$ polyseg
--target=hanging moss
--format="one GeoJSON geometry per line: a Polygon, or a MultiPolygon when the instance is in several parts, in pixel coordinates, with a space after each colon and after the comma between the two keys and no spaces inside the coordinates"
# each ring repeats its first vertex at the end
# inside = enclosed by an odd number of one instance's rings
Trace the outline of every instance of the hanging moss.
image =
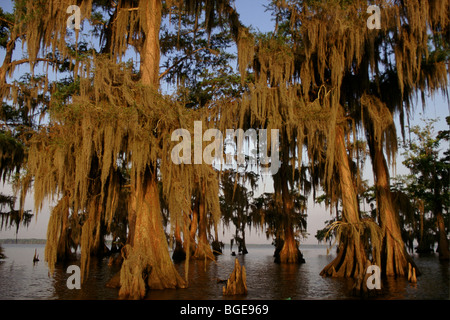
{"type": "MultiPolygon", "coordinates": [[[[138,216],[136,212],[155,200],[143,191],[146,186],[153,188],[161,180],[162,195],[168,203],[172,235],[176,224],[187,226],[190,222],[192,196],[203,187],[205,211],[216,224],[220,217],[217,172],[209,165],[173,165],[169,154],[175,144],[170,138],[174,129],[185,128],[193,135],[193,119],[202,121],[204,130],[215,127],[221,129],[252,126],[269,130],[282,128],[284,151],[293,155],[283,163],[300,168],[302,163],[309,161],[314,169],[315,183],[320,183],[331,196],[333,206],[346,195],[354,221],[344,221],[359,226],[354,177],[348,168],[346,175],[349,194],[345,195],[334,183],[336,176],[342,175],[343,165],[361,132],[371,125],[377,143],[384,146],[389,162],[394,161],[396,135],[392,122],[395,112],[407,117],[412,98],[420,91],[434,92],[440,90],[447,92],[449,69],[444,59],[429,54],[430,28],[436,37],[443,37],[449,28],[448,5],[445,0],[431,1],[410,0],[382,2],[382,30],[368,30],[366,23],[367,1],[310,1],[276,2],[290,19],[287,34],[275,34],[265,37],[254,36],[240,26],[237,14],[227,1],[164,1],[164,10],[175,10],[192,15],[196,20],[204,12],[208,31],[218,19],[229,19],[232,32],[237,43],[239,68],[243,79],[248,72],[253,77],[241,99],[215,101],[202,110],[188,110],[180,103],[159,93],[157,83],[142,81],[142,72],[138,75],[119,62],[131,45],[141,54],[149,37],[159,34],[159,28],[151,28],[149,19],[159,20],[161,12],[153,12],[150,1],[119,1],[108,26],[110,33],[108,56],[94,55],[81,59],[66,43],[66,8],[73,3],[49,0],[40,2],[23,0],[17,7],[15,36],[22,35],[28,51],[32,72],[39,54],[53,53],[69,59],[74,66],[73,76],[79,83],[79,91],[68,101],[59,101],[57,95],[52,96],[49,124],[34,135],[29,144],[28,179],[34,178],[35,206],[38,210],[46,198],[59,201],[52,214],[47,241],[55,246],[45,254],[52,269],[57,259],[55,249],[66,229],[61,227],[69,217],[84,221],[80,236],[83,276],[87,272],[90,253],[101,245],[102,227],[110,227],[118,207],[121,188],[119,162],[129,171],[130,206],[136,219],[144,219],[146,214],[155,219],[161,218],[158,205],[138,216]],[[384,75],[380,70],[380,66],[389,69],[384,75]],[[149,169],[153,185],[148,185],[149,169]],[[308,159],[301,158],[304,149],[308,159]]],[[[148,238],[136,243],[142,247],[127,246],[122,291],[123,295],[142,296],[146,285],[159,285],[156,278],[165,278],[159,271],[166,265],[159,265],[165,252],[142,249],[153,240],[148,238]]],[[[349,260],[358,254],[359,244],[366,228],[356,228],[351,237],[349,260]]],[[[81,6],[82,17],[91,17],[93,1],[82,1],[81,6]]],[[[41,87],[30,89],[30,97],[36,97],[41,90],[48,90],[46,83],[40,83],[41,87]]],[[[160,60],[158,55],[153,69],[149,71],[156,80],[160,60]]],[[[168,285],[185,286],[184,282],[176,277],[175,282],[167,281],[168,285]]],[[[16,102],[19,90],[13,90],[10,94],[16,102]]]]}

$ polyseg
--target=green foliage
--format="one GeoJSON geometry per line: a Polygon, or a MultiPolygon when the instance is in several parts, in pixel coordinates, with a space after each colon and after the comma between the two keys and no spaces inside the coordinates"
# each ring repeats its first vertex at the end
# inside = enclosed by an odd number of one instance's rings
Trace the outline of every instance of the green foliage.
{"type": "Polygon", "coordinates": [[[7,43],[10,36],[10,33],[11,27],[14,23],[14,14],[4,12],[2,8],[0,8],[0,47],[2,48],[6,48],[7,43]]]}
{"type": "Polygon", "coordinates": [[[193,22],[186,14],[179,17],[175,15],[172,19],[181,19],[177,27],[171,24],[163,26],[161,34],[161,49],[164,59],[162,66],[164,71],[161,75],[161,80],[169,85],[174,86],[179,100],[184,101],[187,108],[202,108],[212,101],[227,98],[237,98],[242,92],[240,85],[240,77],[235,71],[232,65],[237,59],[231,52],[233,41],[228,28],[218,25],[207,31],[203,20],[193,22]]]}
{"type": "Polygon", "coordinates": [[[4,132],[0,131],[0,156],[1,154],[0,163],[0,179],[4,180],[11,176],[11,174],[18,174],[24,161],[25,155],[25,148],[23,144],[19,141],[9,132],[4,132]]]}
{"type": "MultiPolygon", "coordinates": [[[[448,130],[442,131],[438,133],[434,133],[434,125],[438,120],[426,120],[424,126],[414,126],[410,130],[415,137],[408,142],[404,144],[405,151],[402,156],[406,159],[402,162],[410,171],[409,193],[415,198],[422,199],[425,203],[425,211],[434,211],[437,205],[441,206],[445,212],[448,212],[450,205],[450,196],[449,189],[450,183],[449,179],[450,171],[449,150],[448,146],[449,138],[448,130]]],[[[449,121],[449,116],[446,121],[449,121]]]]}
{"type": "Polygon", "coordinates": [[[290,215],[288,217],[283,211],[283,207],[284,205],[281,194],[275,193],[265,193],[255,199],[253,205],[252,209],[261,216],[260,220],[264,223],[267,239],[272,238],[276,241],[284,238],[285,228],[292,227],[294,231],[296,238],[300,240],[306,236],[307,219],[306,208],[306,202],[307,198],[299,194],[295,190],[291,192],[291,196],[293,199],[293,207],[290,215]]]}
{"type": "Polygon", "coordinates": [[[16,234],[18,231],[20,226],[28,227],[31,221],[33,216],[30,212],[32,210],[27,210],[22,212],[19,210],[15,210],[16,197],[12,196],[8,196],[0,193],[0,230],[10,229],[12,227],[16,227],[16,234]]]}
{"type": "MultiPolygon", "coordinates": [[[[408,208],[410,209],[400,211],[404,224],[404,237],[410,244],[415,238],[419,243],[418,251],[429,251],[439,239],[435,221],[437,213],[442,213],[448,233],[450,200],[450,193],[449,188],[450,182],[449,134],[449,130],[444,130],[436,133],[434,128],[437,120],[424,120],[424,126],[415,126],[409,129],[414,136],[403,145],[403,163],[411,172],[407,175],[399,177],[394,189],[397,194],[403,195],[404,201],[403,209],[408,208]]],[[[447,116],[447,123],[449,123],[450,118],[447,116]]]]}

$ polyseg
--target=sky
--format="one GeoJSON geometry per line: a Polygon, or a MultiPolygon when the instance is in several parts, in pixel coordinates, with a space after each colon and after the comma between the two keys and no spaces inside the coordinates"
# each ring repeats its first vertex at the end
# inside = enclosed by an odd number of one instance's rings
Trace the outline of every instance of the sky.
{"type": "MultiPolygon", "coordinates": [[[[264,5],[269,1],[266,0],[235,0],[236,11],[240,14],[241,20],[245,25],[251,25],[257,30],[264,32],[273,31],[274,23],[269,13],[265,11],[264,5]]],[[[421,124],[421,113],[426,118],[440,118],[440,120],[436,125],[436,130],[449,129],[444,118],[449,115],[449,107],[446,97],[438,96],[433,99],[427,98],[427,106],[424,113],[420,100],[416,104],[415,112],[411,115],[411,125],[417,124],[421,124]]],[[[322,205],[314,204],[311,199],[308,204],[307,232],[309,233],[309,237],[301,242],[307,244],[316,244],[315,234],[318,229],[324,228],[324,222],[332,218],[331,214],[322,205]]],[[[28,228],[19,228],[17,238],[38,238],[42,239],[46,238],[47,225],[50,214],[50,208],[52,204],[44,203],[42,211],[36,214],[28,228]]],[[[246,234],[247,238],[247,243],[271,243],[271,239],[267,240],[265,234],[259,234],[254,230],[247,230],[246,234]]],[[[0,239],[16,237],[15,228],[11,228],[13,229],[0,231],[0,239]]],[[[12,11],[12,6],[10,1],[0,0],[0,6],[6,11],[12,11]]],[[[364,179],[372,179],[372,174],[370,166],[370,162],[367,162],[364,174],[364,179]]],[[[33,210],[33,194],[28,194],[26,201],[26,209],[33,210]]],[[[229,243],[230,233],[234,233],[234,226],[230,230],[226,230],[221,239],[225,243],[229,243]]],[[[397,161],[396,173],[401,174],[407,173],[401,164],[401,157],[397,161]]],[[[7,194],[11,194],[11,188],[8,184],[0,185],[0,192],[7,194]]],[[[272,188],[269,182],[261,191],[270,191],[272,188]]],[[[4,52],[0,52],[0,61],[3,61],[4,56],[4,52]]],[[[219,229],[219,234],[222,234],[222,229],[219,229]]],[[[393,171],[390,176],[394,176],[393,171]]],[[[398,124],[396,129],[399,130],[398,124]]]]}

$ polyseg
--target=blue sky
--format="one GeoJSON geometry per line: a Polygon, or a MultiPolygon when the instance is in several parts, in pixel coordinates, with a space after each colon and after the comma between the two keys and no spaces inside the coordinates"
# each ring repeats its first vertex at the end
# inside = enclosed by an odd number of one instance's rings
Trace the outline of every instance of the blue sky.
{"type": "MultiPolygon", "coordinates": [[[[269,13],[265,12],[264,4],[269,0],[236,0],[235,4],[238,12],[244,24],[253,26],[257,30],[264,32],[272,31],[274,24],[269,13]]],[[[449,115],[449,108],[447,99],[440,94],[434,98],[427,98],[427,107],[424,112],[419,98],[411,119],[411,125],[421,124],[422,113],[424,118],[441,118],[436,126],[436,130],[449,129],[444,118],[449,115]]],[[[316,243],[315,235],[316,230],[324,227],[324,221],[330,219],[330,213],[320,206],[310,202],[308,208],[308,231],[310,236],[304,243],[316,243]]],[[[48,206],[44,206],[43,211],[39,213],[37,220],[33,220],[28,229],[20,228],[18,238],[45,238],[49,213],[48,206]]],[[[270,243],[263,234],[257,235],[255,231],[251,231],[251,235],[247,233],[249,243],[270,243]]],[[[2,230],[0,233],[0,238],[8,238],[15,237],[15,230],[2,230]]],[[[12,6],[11,2],[2,0],[0,6],[6,11],[12,11],[12,6]]],[[[401,157],[397,161],[397,174],[406,173],[401,164],[401,157]]],[[[371,179],[371,172],[370,163],[366,163],[366,168],[365,179],[371,179]]],[[[27,199],[27,209],[31,209],[33,201],[31,194],[27,199]]],[[[5,193],[10,193],[10,187],[6,185],[2,187],[1,191],[5,193]]],[[[4,52],[0,51],[0,61],[3,61],[4,56],[4,52]]],[[[22,67],[19,72],[28,71],[27,67],[22,67]]],[[[229,243],[228,236],[222,241],[229,243]]],[[[399,133],[401,129],[397,127],[399,133]]],[[[393,171],[390,176],[394,176],[393,171]]],[[[269,185],[268,190],[272,189],[269,185]]],[[[19,51],[17,54],[22,55],[19,51]]],[[[230,231],[234,232],[234,228],[230,231]]]]}

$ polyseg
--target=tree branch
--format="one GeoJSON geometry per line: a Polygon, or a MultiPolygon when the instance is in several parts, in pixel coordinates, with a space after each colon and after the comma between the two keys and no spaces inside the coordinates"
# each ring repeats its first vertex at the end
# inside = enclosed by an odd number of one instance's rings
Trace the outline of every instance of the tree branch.
{"type": "Polygon", "coordinates": [[[187,59],[192,55],[198,52],[203,50],[207,50],[211,52],[213,54],[217,55],[217,51],[214,50],[210,48],[204,47],[203,47],[196,50],[185,56],[176,62],[165,71],[159,76],[159,79],[161,79],[169,73],[169,72],[183,61],[187,59]]]}
{"type": "MultiPolygon", "coordinates": [[[[35,62],[46,62],[58,64],[62,64],[64,63],[55,59],[41,58],[37,58],[36,57],[35,62]]],[[[14,67],[17,65],[19,65],[25,63],[29,63],[31,62],[30,59],[26,58],[27,59],[24,59],[13,61],[9,64],[9,67],[14,67]]]]}
{"type": "Polygon", "coordinates": [[[0,21],[2,21],[10,25],[10,26],[14,26],[14,23],[8,20],[1,17],[0,16],[0,21]]]}

